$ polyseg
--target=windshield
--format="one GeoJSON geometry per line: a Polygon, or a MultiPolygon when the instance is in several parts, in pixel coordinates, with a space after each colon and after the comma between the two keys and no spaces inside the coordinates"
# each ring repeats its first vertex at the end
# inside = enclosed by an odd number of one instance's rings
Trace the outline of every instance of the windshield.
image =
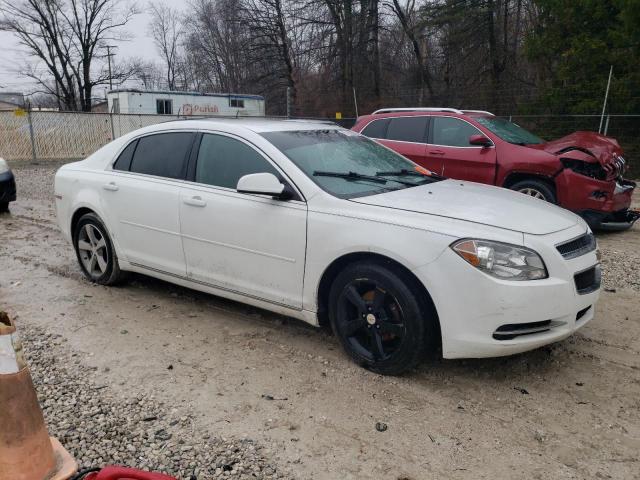
{"type": "Polygon", "coordinates": [[[539,144],[544,143],[544,140],[533,134],[516,124],[502,118],[496,117],[475,117],[474,119],[479,123],[504,140],[510,143],[522,145],[539,144]]]}
{"type": "Polygon", "coordinates": [[[328,129],[322,130],[270,132],[261,135],[280,150],[320,187],[335,196],[342,198],[350,198],[377,194],[382,192],[412,187],[439,180],[438,176],[429,176],[429,172],[411,161],[367,138],[349,130],[328,129]]]}

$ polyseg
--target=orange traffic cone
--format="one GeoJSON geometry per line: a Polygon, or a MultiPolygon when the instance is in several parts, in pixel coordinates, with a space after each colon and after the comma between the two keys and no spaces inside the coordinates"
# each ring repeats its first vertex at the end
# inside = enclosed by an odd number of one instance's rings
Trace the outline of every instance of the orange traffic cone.
{"type": "Polygon", "coordinates": [[[4,312],[0,312],[0,480],[66,480],[76,473],[77,465],[74,460],[55,438],[49,436],[38,401],[29,370],[22,354],[21,344],[17,338],[15,325],[4,312]]]}

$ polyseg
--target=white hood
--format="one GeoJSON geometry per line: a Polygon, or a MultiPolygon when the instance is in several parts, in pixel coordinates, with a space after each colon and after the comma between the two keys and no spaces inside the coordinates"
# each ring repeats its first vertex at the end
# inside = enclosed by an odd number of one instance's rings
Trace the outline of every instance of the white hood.
{"type": "Polygon", "coordinates": [[[371,196],[352,199],[354,202],[463,220],[530,234],[546,234],[563,230],[583,222],[578,216],[569,211],[535,198],[503,188],[456,180],[446,180],[430,184],[371,196]]]}

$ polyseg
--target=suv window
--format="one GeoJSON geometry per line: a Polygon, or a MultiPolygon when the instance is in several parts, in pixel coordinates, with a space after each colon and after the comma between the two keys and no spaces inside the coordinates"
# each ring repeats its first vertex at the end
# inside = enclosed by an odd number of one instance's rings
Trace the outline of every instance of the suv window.
{"type": "Polygon", "coordinates": [[[375,120],[371,122],[363,129],[362,134],[368,137],[378,139],[385,139],[388,125],[390,120],[388,119],[382,119],[380,120],[375,120]]]}
{"type": "Polygon", "coordinates": [[[129,171],[130,169],[131,163],[138,141],[137,139],[132,142],[127,145],[127,146],[122,152],[114,164],[113,167],[114,170],[129,171]]]}
{"type": "Polygon", "coordinates": [[[264,157],[251,147],[240,141],[226,136],[210,134],[204,134],[199,149],[195,175],[195,182],[227,188],[236,189],[238,181],[244,175],[256,173],[271,173],[280,178],[280,174],[264,157]]]}
{"type": "Polygon", "coordinates": [[[186,158],[191,146],[195,134],[186,132],[173,133],[157,134],[144,137],[138,140],[138,145],[133,156],[130,169],[133,172],[163,177],[179,179],[184,178],[185,172],[186,158]]]}
{"type": "Polygon", "coordinates": [[[426,116],[418,116],[414,117],[407,117],[391,118],[387,131],[386,138],[390,140],[402,141],[418,143],[425,143],[428,122],[429,118],[426,116]]]}
{"type": "Polygon", "coordinates": [[[444,146],[463,147],[470,147],[469,139],[471,135],[483,134],[477,128],[466,122],[456,118],[450,117],[433,117],[433,125],[432,144],[444,146]]]}

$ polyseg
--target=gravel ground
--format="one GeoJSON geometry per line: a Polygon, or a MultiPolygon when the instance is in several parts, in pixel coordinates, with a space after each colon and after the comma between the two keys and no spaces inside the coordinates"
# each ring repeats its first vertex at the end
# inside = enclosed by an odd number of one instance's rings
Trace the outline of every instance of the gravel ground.
{"type": "Polygon", "coordinates": [[[145,470],[158,471],[189,480],[226,478],[251,479],[283,479],[291,477],[276,471],[276,467],[268,462],[263,448],[250,439],[230,439],[214,437],[194,426],[193,415],[185,416],[152,397],[134,393],[129,397],[115,394],[109,386],[100,382],[101,371],[86,366],[67,348],[66,341],[61,335],[48,333],[35,326],[23,325],[18,322],[19,332],[23,340],[31,371],[51,435],[56,436],[78,462],[81,468],[100,467],[111,464],[133,465],[145,470]]]}

